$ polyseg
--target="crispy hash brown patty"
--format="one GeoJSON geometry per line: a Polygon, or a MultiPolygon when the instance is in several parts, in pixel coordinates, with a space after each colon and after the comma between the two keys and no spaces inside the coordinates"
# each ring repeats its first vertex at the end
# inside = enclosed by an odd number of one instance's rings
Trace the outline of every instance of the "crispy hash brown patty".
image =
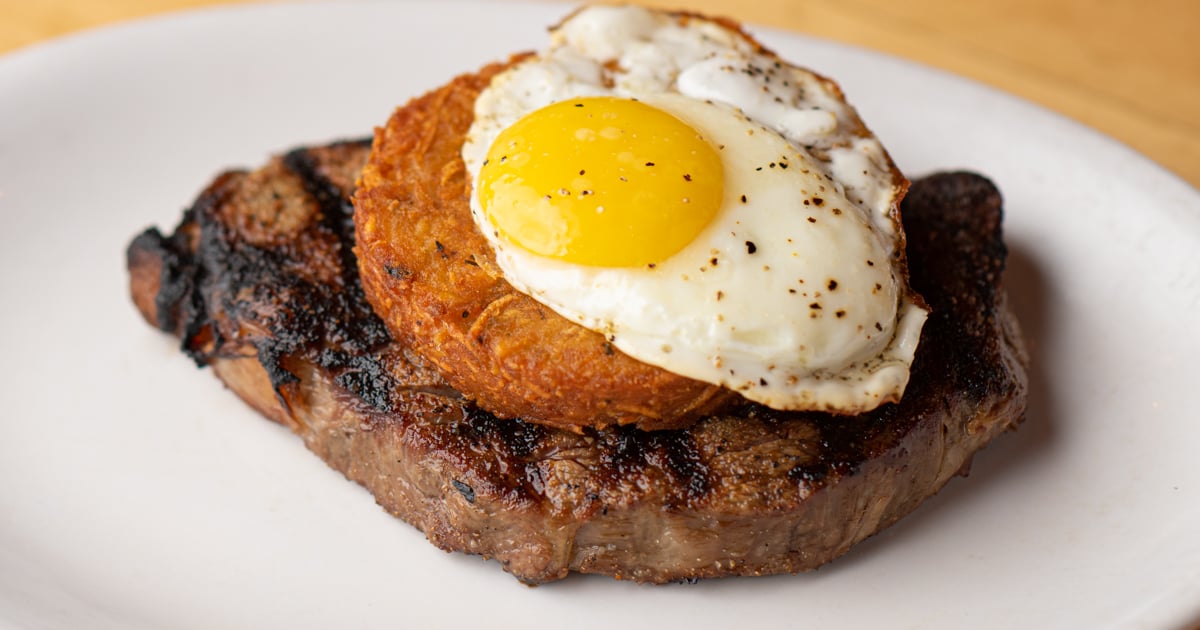
{"type": "Polygon", "coordinates": [[[437,367],[451,385],[481,407],[503,417],[518,417],[537,423],[576,430],[618,424],[635,424],[644,430],[681,427],[739,397],[721,387],[689,379],[637,361],[615,349],[603,335],[578,326],[515,289],[502,278],[489,245],[474,225],[469,206],[471,185],[459,152],[472,121],[475,97],[506,64],[494,64],[473,75],[462,76],[396,110],[385,127],[377,129],[372,150],[354,198],[358,264],[367,298],[395,337],[437,367]]]}

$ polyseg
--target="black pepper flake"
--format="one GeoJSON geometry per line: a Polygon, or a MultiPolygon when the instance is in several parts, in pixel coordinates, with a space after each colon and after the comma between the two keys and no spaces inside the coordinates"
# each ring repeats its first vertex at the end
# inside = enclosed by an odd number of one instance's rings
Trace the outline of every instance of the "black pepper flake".
{"type": "Polygon", "coordinates": [[[796,289],[788,289],[789,294],[795,294],[797,293],[796,289]]]}
{"type": "Polygon", "coordinates": [[[585,169],[581,169],[579,172],[579,176],[580,174],[581,176],[585,174],[585,169]]]}
{"type": "Polygon", "coordinates": [[[881,332],[883,331],[883,327],[882,326],[879,322],[875,322],[874,327],[875,325],[876,330],[881,332]]]}
{"type": "Polygon", "coordinates": [[[747,254],[752,254],[756,253],[757,249],[756,244],[752,241],[745,241],[745,245],[747,249],[747,254]]]}
{"type": "Polygon", "coordinates": [[[768,164],[769,168],[774,168],[776,167],[776,163],[774,162],[772,162],[768,164]]]}
{"type": "Polygon", "coordinates": [[[651,167],[655,166],[655,163],[653,162],[646,162],[644,166],[651,167]]]}
{"type": "Polygon", "coordinates": [[[584,107],[584,104],[582,103],[575,103],[574,106],[577,107],[584,107]]]}
{"type": "Polygon", "coordinates": [[[458,480],[452,480],[452,485],[464,498],[469,503],[474,503],[476,496],[472,487],[458,480]]]}
{"type": "Polygon", "coordinates": [[[714,257],[710,259],[710,264],[714,267],[718,265],[718,257],[714,257]]]}
{"type": "Polygon", "coordinates": [[[788,163],[784,161],[779,162],[779,167],[782,169],[787,169],[788,167],[788,163]]]}
{"type": "Polygon", "coordinates": [[[823,205],[824,201],[823,198],[817,197],[813,197],[812,201],[815,205],[819,206],[823,205]]]}
{"type": "Polygon", "coordinates": [[[837,310],[835,314],[837,318],[841,318],[845,317],[847,311],[843,310],[837,310]]]}
{"type": "Polygon", "coordinates": [[[742,203],[747,203],[747,195],[743,194],[744,195],[741,195],[740,199],[742,203]]]}
{"type": "Polygon", "coordinates": [[[876,264],[871,260],[867,260],[866,262],[868,266],[873,266],[876,264]]]}
{"type": "Polygon", "coordinates": [[[881,284],[880,283],[876,283],[874,286],[875,290],[877,291],[882,289],[883,288],[881,284]]]}
{"type": "Polygon", "coordinates": [[[500,157],[500,162],[503,163],[507,160],[507,156],[505,155],[500,157]]]}
{"type": "Polygon", "coordinates": [[[757,171],[762,171],[763,169],[764,168],[760,166],[755,169],[757,171]]]}
{"type": "Polygon", "coordinates": [[[808,199],[804,199],[806,200],[803,200],[803,205],[810,205],[810,201],[808,199]]]}
{"type": "Polygon", "coordinates": [[[760,377],[759,381],[759,385],[764,387],[768,385],[768,383],[765,379],[760,377]]]}
{"type": "Polygon", "coordinates": [[[443,252],[444,250],[444,245],[439,241],[435,240],[435,247],[437,252],[443,252]]]}
{"type": "Polygon", "coordinates": [[[840,216],[842,214],[842,210],[838,208],[833,208],[832,210],[832,214],[840,216]]]}
{"type": "Polygon", "coordinates": [[[723,291],[718,290],[716,293],[716,300],[719,301],[723,299],[724,295],[723,291]]]}
{"type": "Polygon", "coordinates": [[[808,218],[807,216],[807,221],[811,223],[815,223],[818,221],[813,217],[809,216],[808,218]]]}
{"type": "Polygon", "coordinates": [[[460,316],[464,319],[468,318],[470,315],[470,311],[468,310],[463,310],[460,316]]]}
{"type": "Polygon", "coordinates": [[[605,341],[602,345],[603,350],[605,354],[610,356],[614,355],[614,348],[610,342],[605,341]]]}
{"type": "Polygon", "coordinates": [[[838,286],[838,282],[834,279],[830,279],[827,284],[827,288],[831,291],[835,290],[838,286]]]}
{"type": "Polygon", "coordinates": [[[656,268],[656,263],[648,263],[647,266],[649,269],[653,269],[656,268]]]}
{"type": "Polygon", "coordinates": [[[487,166],[488,165],[490,160],[486,159],[485,159],[482,164],[483,166],[487,166]]]}
{"type": "Polygon", "coordinates": [[[683,179],[688,182],[692,182],[692,176],[689,174],[684,173],[686,174],[683,175],[683,179]]]}
{"type": "Polygon", "coordinates": [[[821,303],[817,302],[812,302],[814,303],[810,303],[809,307],[814,310],[818,310],[822,309],[821,303]]]}

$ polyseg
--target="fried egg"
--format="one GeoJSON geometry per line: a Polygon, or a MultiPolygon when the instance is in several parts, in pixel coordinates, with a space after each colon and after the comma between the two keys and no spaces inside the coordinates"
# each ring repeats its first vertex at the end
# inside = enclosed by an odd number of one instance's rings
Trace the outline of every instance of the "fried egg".
{"type": "Polygon", "coordinates": [[[572,321],[605,335],[616,348],[641,361],[687,377],[731,388],[749,399],[775,408],[857,413],[900,399],[927,312],[906,283],[897,203],[905,188],[880,142],[865,127],[831,81],[782,62],[727,23],[633,7],[585,7],[552,30],[551,47],[497,76],[475,102],[475,119],[461,152],[473,185],[470,203],[475,222],[494,250],[497,265],[510,284],[572,321]]]}

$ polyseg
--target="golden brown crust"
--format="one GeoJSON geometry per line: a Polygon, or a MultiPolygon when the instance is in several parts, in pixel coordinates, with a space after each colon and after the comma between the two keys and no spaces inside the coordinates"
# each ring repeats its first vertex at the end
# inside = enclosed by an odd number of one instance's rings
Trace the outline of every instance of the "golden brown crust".
{"type": "Polygon", "coordinates": [[[451,385],[492,413],[570,429],[634,423],[643,430],[682,427],[737,395],[719,387],[692,380],[634,360],[611,346],[602,335],[582,328],[509,286],[495,269],[493,252],[473,223],[469,207],[470,184],[459,151],[472,120],[475,97],[506,64],[494,64],[475,74],[462,76],[396,110],[385,127],[377,129],[372,152],[354,200],[359,267],[368,299],[395,336],[438,367],[451,385]]]}

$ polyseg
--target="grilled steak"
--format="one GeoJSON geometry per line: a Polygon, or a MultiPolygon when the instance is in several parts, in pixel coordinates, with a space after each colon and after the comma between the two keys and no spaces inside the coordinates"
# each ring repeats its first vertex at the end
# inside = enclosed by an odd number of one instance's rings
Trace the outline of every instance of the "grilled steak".
{"type": "Polygon", "coordinates": [[[968,173],[941,174],[916,182],[903,205],[912,283],[932,306],[904,400],[856,417],[776,411],[746,402],[685,429],[646,432],[629,426],[575,433],[493,416],[464,401],[436,372],[392,339],[364,299],[354,260],[350,194],[369,147],[365,141],[292,151],[256,171],[223,173],[197,200],[170,237],[151,228],[136,238],[127,250],[132,296],[148,323],[182,338],[182,349],[261,413],[291,428],[329,465],[370,490],[383,508],[419,528],[440,548],[493,557],[520,580],[533,584],[556,580],[575,570],[646,582],[804,571],[815,568],[910,512],[966,467],[977,449],[1021,420],[1025,396],[1024,353],[1000,283],[1006,252],[1000,236],[1000,195],[986,179],[968,173]]]}

